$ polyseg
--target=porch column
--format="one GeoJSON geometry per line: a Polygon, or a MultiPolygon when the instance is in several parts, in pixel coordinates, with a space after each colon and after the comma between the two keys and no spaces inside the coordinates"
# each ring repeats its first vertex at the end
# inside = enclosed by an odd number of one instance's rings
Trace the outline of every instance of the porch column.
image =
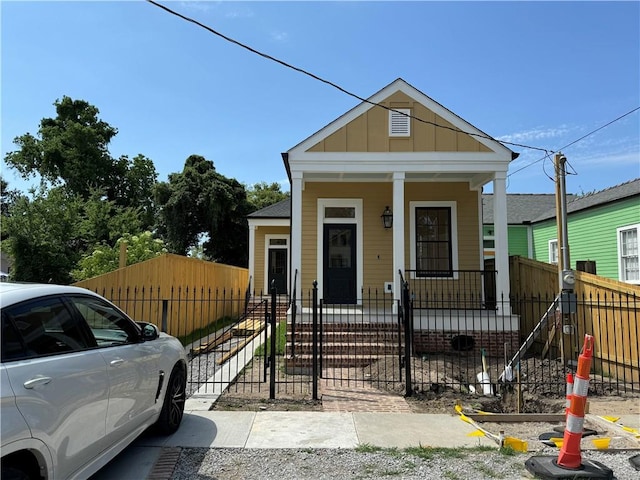
{"type": "Polygon", "coordinates": [[[510,289],[509,278],[508,232],[507,211],[506,176],[505,172],[500,172],[495,175],[493,183],[494,209],[495,258],[495,267],[497,271],[496,282],[496,286],[498,313],[505,315],[511,315],[509,300],[510,289]]]}
{"type": "MultiPolygon", "coordinates": [[[[249,223],[249,257],[248,261],[249,275],[252,283],[255,282],[255,231],[257,227],[250,222],[249,223]]],[[[253,296],[253,290],[255,290],[255,284],[253,284],[251,293],[253,296]]]]}
{"type": "MultiPolygon", "coordinates": [[[[398,270],[402,271],[405,276],[405,280],[407,280],[405,273],[405,244],[404,240],[405,236],[405,220],[404,184],[405,176],[404,172],[394,172],[393,177],[393,274],[393,296],[394,300],[400,299],[402,290],[398,270]]],[[[394,312],[396,308],[396,304],[394,301],[394,312]]]]}
{"type": "MultiPolygon", "coordinates": [[[[302,183],[302,172],[292,172],[291,199],[291,222],[290,233],[291,265],[290,276],[292,283],[294,279],[296,268],[298,272],[297,285],[297,292],[301,292],[311,288],[311,285],[303,285],[301,282],[302,276],[301,263],[302,241],[302,183]]],[[[300,312],[302,303],[298,300],[299,303],[298,308],[300,312]]],[[[294,285],[290,285],[290,291],[291,293],[294,285]]]]}

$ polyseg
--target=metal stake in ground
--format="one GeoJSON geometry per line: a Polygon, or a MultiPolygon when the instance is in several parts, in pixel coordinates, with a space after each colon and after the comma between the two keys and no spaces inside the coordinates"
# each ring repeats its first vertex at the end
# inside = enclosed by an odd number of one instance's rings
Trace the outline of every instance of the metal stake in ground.
{"type": "Polygon", "coordinates": [[[547,456],[534,456],[525,462],[526,469],[538,478],[547,480],[558,479],[598,479],[613,480],[613,471],[599,462],[588,460],[582,460],[580,449],[580,443],[582,436],[585,408],[589,382],[589,375],[593,350],[594,337],[586,333],[582,352],[579,356],[577,370],[574,380],[574,385],[570,403],[570,408],[568,413],[562,448],[558,458],[547,456]]]}

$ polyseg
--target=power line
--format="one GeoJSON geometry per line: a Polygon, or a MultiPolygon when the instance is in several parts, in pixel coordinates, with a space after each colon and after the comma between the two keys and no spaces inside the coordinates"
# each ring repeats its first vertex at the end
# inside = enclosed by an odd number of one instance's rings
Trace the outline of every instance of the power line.
{"type": "MultiPolygon", "coordinates": [[[[575,140],[559,148],[557,151],[561,151],[566,149],[603,129],[633,113],[640,110],[640,107],[637,107],[623,114],[616,118],[597,128],[575,140]]],[[[544,160],[549,157],[549,151],[544,156],[539,159],[524,166],[507,175],[507,178],[527,168],[544,160]]],[[[555,153],[553,150],[551,153],[555,153]]]]}
{"type": "Polygon", "coordinates": [[[264,58],[277,63],[285,67],[301,73],[330,86],[364,103],[379,107],[389,111],[392,111],[426,124],[464,134],[508,145],[535,150],[542,151],[548,154],[548,149],[511,142],[499,140],[487,135],[467,132],[457,128],[439,124],[426,120],[420,118],[378,103],[373,102],[347,90],[337,84],[316,75],[272,56],[259,51],[251,47],[225,35],[202,23],[192,18],[186,16],[152,0],[146,1],[186,21],[194,24],[225,40],[264,58]]]}

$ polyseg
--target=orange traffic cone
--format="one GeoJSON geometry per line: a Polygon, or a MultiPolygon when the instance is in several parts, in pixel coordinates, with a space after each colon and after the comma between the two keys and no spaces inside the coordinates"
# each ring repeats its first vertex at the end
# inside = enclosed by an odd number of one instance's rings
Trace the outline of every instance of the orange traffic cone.
{"type": "Polygon", "coordinates": [[[565,413],[565,417],[568,415],[570,407],[571,400],[571,396],[573,391],[573,387],[574,381],[572,373],[568,373],[567,376],[566,394],[565,413]]]}
{"type": "MultiPolygon", "coordinates": [[[[561,450],[557,458],[549,456],[535,456],[528,459],[525,463],[527,470],[538,478],[547,480],[566,479],[596,479],[613,480],[613,471],[601,463],[593,460],[582,461],[580,446],[583,430],[586,400],[589,384],[589,375],[593,352],[594,337],[586,334],[582,352],[579,357],[577,370],[572,388],[561,450]]],[[[569,375],[567,381],[567,398],[569,395],[569,375]]]]}
{"type": "Polygon", "coordinates": [[[563,443],[558,459],[558,465],[567,468],[579,468],[581,464],[581,452],[580,445],[582,437],[587,396],[589,384],[589,376],[593,352],[593,336],[589,335],[585,335],[583,349],[578,359],[578,365],[571,396],[569,409],[566,420],[563,443]]]}

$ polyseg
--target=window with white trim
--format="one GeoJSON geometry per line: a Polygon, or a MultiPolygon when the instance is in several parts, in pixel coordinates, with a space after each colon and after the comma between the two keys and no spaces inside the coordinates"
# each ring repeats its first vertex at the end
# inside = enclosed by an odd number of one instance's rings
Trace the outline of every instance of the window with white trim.
{"type": "Polygon", "coordinates": [[[556,264],[558,264],[558,243],[557,239],[551,239],[553,240],[549,240],[548,245],[549,263],[556,264]]]}
{"type": "Polygon", "coordinates": [[[639,255],[638,240],[640,232],[640,224],[617,228],[618,248],[619,280],[627,283],[640,284],[640,274],[639,255]]]}
{"type": "Polygon", "coordinates": [[[394,109],[389,111],[389,136],[394,137],[406,137],[410,136],[410,119],[411,109],[394,109]]]}
{"type": "Polygon", "coordinates": [[[412,236],[411,253],[411,262],[416,271],[415,275],[419,277],[443,277],[456,278],[458,265],[457,244],[457,215],[455,202],[411,202],[411,232],[412,236]]]}

